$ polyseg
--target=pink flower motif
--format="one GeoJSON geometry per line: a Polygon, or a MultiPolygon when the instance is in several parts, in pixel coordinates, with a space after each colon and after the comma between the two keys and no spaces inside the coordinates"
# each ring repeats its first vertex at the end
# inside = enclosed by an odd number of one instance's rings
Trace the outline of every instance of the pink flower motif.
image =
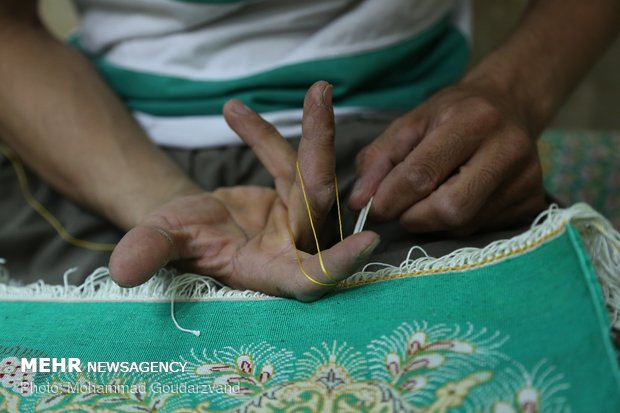
{"type": "Polygon", "coordinates": [[[35,374],[30,371],[23,371],[21,367],[21,360],[15,357],[9,357],[1,360],[0,363],[0,384],[5,387],[10,389],[25,396],[30,395],[35,374]]]}
{"type": "Polygon", "coordinates": [[[18,383],[13,386],[13,391],[19,393],[23,396],[28,396],[32,395],[32,383],[33,382],[24,380],[18,383]]]}

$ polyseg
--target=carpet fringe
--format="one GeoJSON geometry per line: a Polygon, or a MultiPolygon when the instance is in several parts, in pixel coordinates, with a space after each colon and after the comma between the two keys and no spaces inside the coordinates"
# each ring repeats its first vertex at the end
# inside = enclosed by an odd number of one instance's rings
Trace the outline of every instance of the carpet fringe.
{"type": "Polygon", "coordinates": [[[4,284],[8,283],[9,277],[8,271],[4,265],[6,262],[4,259],[0,258],[0,284],[4,284]]]}
{"type": "MultiPolygon", "coordinates": [[[[226,299],[245,299],[274,298],[262,293],[248,290],[243,291],[230,288],[209,277],[190,273],[180,274],[173,268],[164,268],[160,270],[147,282],[139,286],[131,288],[119,287],[110,277],[108,267],[100,267],[91,273],[82,284],[77,286],[69,284],[68,280],[71,274],[77,271],[77,267],[67,270],[64,275],[64,285],[50,285],[41,280],[26,285],[10,280],[4,284],[0,282],[0,300],[14,301],[23,300],[53,300],[76,301],[80,300],[94,301],[167,301],[173,298],[177,300],[226,299]]],[[[0,274],[4,271],[0,267],[0,274]]]]}
{"type": "MultiPolygon", "coordinates": [[[[529,230],[508,240],[498,240],[483,248],[462,248],[440,258],[429,257],[421,247],[412,247],[400,266],[392,266],[380,263],[371,263],[342,283],[340,289],[397,277],[403,274],[425,276],[439,273],[464,271],[473,267],[492,264],[529,250],[562,233],[569,222],[580,232],[584,244],[597,273],[614,327],[620,330],[620,233],[600,214],[583,202],[566,209],[552,206],[538,216],[529,230]],[[417,251],[422,257],[413,258],[417,251]]],[[[70,285],[68,280],[75,268],[65,272],[64,285],[49,285],[41,281],[26,285],[21,285],[9,279],[7,270],[3,267],[4,260],[0,259],[0,300],[43,300],[47,299],[66,300],[134,301],[172,300],[249,299],[267,299],[274,298],[260,292],[235,290],[225,286],[211,278],[194,274],[179,274],[173,269],[162,269],[150,280],[143,285],[129,289],[120,287],[111,280],[108,269],[104,267],[97,269],[79,286],[70,285]]]]}
{"type": "Polygon", "coordinates": [[[569,222],[579,232],[591,262],[595,269],[611,319],[612,327],[620,331],[620,234],[606,218],[585,203],[578,203],[564,210],[553,205],[537,217],[528,231],[507,240],[497,240],[482,248],[463,248],[439,258],[430,257],[420,246],[411,248],[406,259],[398,267],[379,263],[369,263],[359,272],[350,277],[342,283],[342,287],[352,286],[392,278],[398,278],[404,275],[426,276],[440,273],[464,271],[476,267],[493,264],[527,251],[562,233],[569,222]],[[412,258],[417,251],[422,257],[412,258]]]}

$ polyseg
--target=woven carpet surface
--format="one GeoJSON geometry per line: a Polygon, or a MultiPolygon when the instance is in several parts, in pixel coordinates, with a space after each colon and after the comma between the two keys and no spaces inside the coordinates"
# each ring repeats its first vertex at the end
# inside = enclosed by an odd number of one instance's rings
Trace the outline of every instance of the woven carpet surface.
{"type": "Polygon", "coordinates": [[[565,224],[521,238],[478,262],[413,272],[392,272],[390,276],[348,280],[339,292],[311,304],[276,298],[224,298],[176,303],[176,314],[181,325],[203,331],[199,337],[178,331],[170,321],[170,305],[168,301],[141,299],[47,299],[30,294],[0,302],[0,412],[169,412],[180,413],[216,411],[375,412],[620,412],[620,375],[609,333],[610,323],[599,284],[579,234],[572,225],[565,224]],[[31,372],[21,369],[22,357],[80,358],[81,372],[31,372]],[[142,372],[129,364],[153,361],[185,363],[184,372],[142,372]],[[93,371],[87,363],[106,362],[104,370],[93,371]],[[128,363],[127,371],[109,366],[110,362],[128,363]]]}
{"type": "Polygon", "coordinates": [[[578,202],[586,202],[607,217],[614,224],[615,228],[620,228],[620,132],[616,131],[604,132],[569,130],[549,130],[544,133],[539,142],[539,151],[543,165],[545,188],[560,201],[568,205],[578,202]]]}

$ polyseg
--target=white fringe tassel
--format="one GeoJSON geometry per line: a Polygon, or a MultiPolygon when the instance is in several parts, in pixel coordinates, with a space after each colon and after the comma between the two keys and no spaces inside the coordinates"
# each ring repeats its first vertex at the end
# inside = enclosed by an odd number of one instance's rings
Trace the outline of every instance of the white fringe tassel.
{"type": "Polygon", "coordinates": [[[0,258],[0,286],[1,288],[1,284],[5,284],[8,283],[9,277],[8,270],[2,265],[6,263],[4,259],[0,258]]]}
{"type": "MultiPolygon", "coordinates": [[[[458,271],[480,265],[487,265],[527,250],[562,232],[566,224],[571,223],[581,234],[584,244],[597,273],[612,320],[613,327],[620,330],[620,235],[605,218],[586,204],[580,203],[565,210],[554,206],[540,214],[528,231],[511,239],[495,241],[483,248],[462,248],[440,258],[429,257],[421,247],[412,247],[403,263],[398,267],[380,263],[371,263],[342,283],[341,289],[364,282],[376,281],[403,273],[430,273],[458,271]],[[411,257],[417,250],[424,256],[417,258],[411,257]]],[[[219,299],[270,299],[274,298],[259,292],[233,290],[208,277],[192,274],[178,275],[173,269],[161,269],[148,283],[130,289],[118,287],[111,279],[107,268],[103,267],[96,270],[79,286],[69,285],[68,278],[75,268],[65,272],[64,285],[49,285],[41,281],[27,285],[21,285],[9,279],[7,270],[1,265],[5,262],[0,258],[0,300],[10,301],[23,300],[57,300],[76,301],[80,300],[101,301],[171,301],[171,317],[179,329],[198,336],[200,332],[196,330],[187,330],[179,326],[174,317],[174,300],[192,301],[219,299]]]]}

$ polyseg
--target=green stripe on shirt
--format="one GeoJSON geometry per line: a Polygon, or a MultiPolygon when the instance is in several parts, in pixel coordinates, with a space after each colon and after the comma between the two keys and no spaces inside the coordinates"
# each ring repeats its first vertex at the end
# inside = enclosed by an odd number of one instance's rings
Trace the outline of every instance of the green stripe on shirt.
{"type": "Polygon", "coordinates": [[[227,80],[194,80],[132,70],[109,63],[103,57],[91,56],[92,60],[108,83],[124,100],[131,109],[159,116],[184,116],[220,114],[224,103],[234,97],[242,100],[256,111],[268,112],[302,107],[304,97],[308,87],[317,80],[326,80],[334,85],[334,105],[344,107],[362,107],[382,109],[406,109],[414,107],[438,89],[457,80],[466,67],[469,53],[469,45],[462,33],[446,18],[414,37],[376,51],[298,63],[280,67],[254,75],[227,80]]]}

